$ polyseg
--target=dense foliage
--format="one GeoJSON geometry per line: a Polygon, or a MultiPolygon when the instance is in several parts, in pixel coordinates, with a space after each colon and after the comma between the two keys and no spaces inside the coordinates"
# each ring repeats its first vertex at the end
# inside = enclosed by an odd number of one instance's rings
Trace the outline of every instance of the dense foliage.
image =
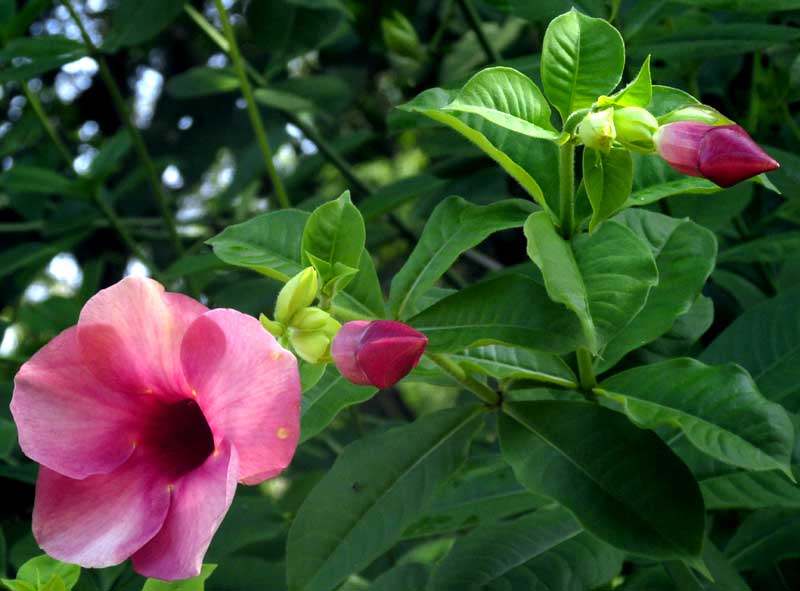
{"type": "MultiPolygon", "coordinates": [[[[10,404],[15,376],[32,356],[77,319],[92,296],[126,276],[146,275],[209,306],[247,313],[298,358],[302,392],[299,445],[288,470],[256,486],[240,486],[197,577],[185,582],[145,581],[130,564],[85,570],[42,555],[30,528],[38,466],[22,453],[8,403],[0,415],[0,472],[4,493],[1,517],[0,572],[10,590],[151,591],[166,589],[376,590],[786,590],[800,587],[800,505],[798,436],[800,337],[800,193],[800,120],[800,3],[796,0],[434,0],[374,2],[351,0],[28,0],[0,0],[0,282],[0,391],[10,404]]],[[[220,370],[235,372],[234,352],[222,348],[220,370]]]]}

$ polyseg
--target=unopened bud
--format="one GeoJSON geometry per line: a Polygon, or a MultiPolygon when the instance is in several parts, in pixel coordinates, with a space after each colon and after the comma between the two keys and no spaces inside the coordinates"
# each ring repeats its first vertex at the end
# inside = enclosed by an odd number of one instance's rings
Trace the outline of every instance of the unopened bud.
{"type": "Polygon", "coordinates": [[[710,106],[699,104],[682,107],[659,117],[659,124],[664,125],[670,123],[688,121],[707,124],[714,126],[731,125],[735,123],[710,106]]]}
{"type": "Polygon", "coordinates": [[[659,123],[653,115],[645,109],[638,107],[626,107],[614,110],[614,125],[616,133],[616,139],[627,149],[639,152],[651,152],[655,150],[653,135],[659,127],[659,123]]]}
{"type": "Polygon", "coordinates": [[[275,309],[275,318],[278,322],[289,325],[294,314],[312,304],[318,293],[318,280],[316,270],[312,267],[308,267],[290,279],[281,290],[278,296],[275,309]]]}
{"type": "Polygon", "coordinates": [[[288,330],[290,345],[301,358],[310,363],[315,364],[330,361],[330,349],[333,338],[339,332],[341,325],[327,312],[318,308],[306,308],[296,313],[288,330]]]}
{"type": "Polygon", "coordinates": [[[616,133],[614,123],[614,108],[609,108],[601,111],[593,112],[588,113],[584,119],[580,122],[578,129],[578,136],[585,146],[607,153],[610,151],[613,142],[616,137],[616,133]]]}
{"type": "Polygon", "coordinates": [[[361,385],[371,385],[381,389],[389,388],[409,373],[417,364],[427,345],[427,337],[406,324],[393,321],[378,320],[376,321],[355,321],[346,323],[334,338],[331,355],[340,373],[351,382],[361,385]]]}

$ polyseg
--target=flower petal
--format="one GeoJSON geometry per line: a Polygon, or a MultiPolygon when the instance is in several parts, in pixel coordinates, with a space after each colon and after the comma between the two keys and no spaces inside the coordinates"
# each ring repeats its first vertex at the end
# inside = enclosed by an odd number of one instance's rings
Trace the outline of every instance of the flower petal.
{"type": "Polygon", "coordinates": [[[142,411],[136,402],[136,398],[105,387],[85,368],[79,347],[76,327],[64,331],[35,354],[20,370],[16,376],[11,411],[18,428],[20,446],[28,457],[68,477],[80,479],[91,475],[108,473],[121,465],[132,455],[138,431],[137,424],[142,411]]]}
{"type": "Polygon", "coordinates": [[[298,443],[301,390],[296,358],[287,351],[253,318],[233,310],[217,309],[206,313],[194,321],[187,331],[182,346],[181,357],[186,377],[197,394],[197,400],[214,434],[231,442],[239,456],[239,482],[254,484],[279,474],[290,462],[298,443]]]}
{"type": "Polygon", "coordinates": [[[86,567],[101,568],[121,563],[143,546],[161,529],[169,509],[170,497],[166,481],[143,451],[137,450],[125,464],[109,474],[91,476],[82,480],[71,479],[42,466],[38,477],[33,515],[33,535],[45,552],[56,559],[86,567]]]}
{"type": "Polygon", "coordinates": [[[132,393],[151,392],[165,398],[180,398],[188,395],[180,364],[180,343],[187,328],[195,318],[207,311],[206,307],[186,296],[165,292],[163,287],[154,280],[138,277],[129,277],[99,292],[88,301],[81,312],[78,325],[78,336],[86,364],[101,382],[117,390],[132,393]]]}
{"type": "Polygon", "coordinates": [[[238,461],[235,449],[227,442],[223,441],[214,453],[198,468],[187,474],[174,484],[171,505],[163,527],[153,539],[133,555],[133,565],[135,570],[144,576],[168,580],[176,580],[197,576],[200,572],[204,556],[213,536],[223,519],[234,497],[238,472],[238,461]]]}

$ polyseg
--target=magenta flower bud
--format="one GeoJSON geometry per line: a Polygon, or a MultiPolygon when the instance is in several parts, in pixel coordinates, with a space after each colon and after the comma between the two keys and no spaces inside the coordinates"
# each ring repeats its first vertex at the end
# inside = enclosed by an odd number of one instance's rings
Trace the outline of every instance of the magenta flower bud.
{"type": "Polygon", "coordinates": [[[378,321],[353,321],[345,323],[334,338],[331,348],[331,355],[340,373],[351,382],[361,385],[371,385],[381,389],[387,389],[407,375],[417,364],[426,347],[428,340],[425,335],[403,323],[394,321],[376,320],[378,321]]]}
{"type": "Polygon", "coordinates": [[[743,128],[737,125],[725,125],[717,126],[691,121],[681,121],[661,126],[654,136],[657,151],[672,168],[685,175],[707,178],[724,189],[759,174],[779,168],[779,163],[774,160],[756,144],[743,128]]]}

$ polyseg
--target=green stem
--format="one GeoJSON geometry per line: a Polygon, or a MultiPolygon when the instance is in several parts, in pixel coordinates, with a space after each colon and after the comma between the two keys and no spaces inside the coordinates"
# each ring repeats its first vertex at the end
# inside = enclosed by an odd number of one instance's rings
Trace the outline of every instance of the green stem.
{"type": "MultiPolygon", "coordinates": [[[[92,189],[92,198],[95,204],[132,254],[143,262],[154,276],[159,277],[159,270],[144,250],[135,242],[127,228],[123,224],[113,209],[102,197],[101,190],[99,186],[92,189]]],[[[74,171],[73,166],[73,159],[67,147],[46,115],[37,95],[27,88],[27,84],[23,83],[22,88],[27,99],[37,117],[70,171],[74,171]]]]}
{"type": "Polygon", "coordinates": [[[584,391],[589,391],[597,385],[597,382],[593,367],[593,361],[591,353],[587,349],[581,348],[577,352],[577,357],[579,373],[579,379],[581,387],[584,391]]]}
{"type": "Polygon", "coordinates": [[[757,130],[760,110],[760,98],[758,93],[757,82],[760,73],[761,57],[761,53],[757,51],[752,56],[751,83],[749,97],[749,104],[745,127],[750,134],[755,134],[757,130]]]}
{"type": "Polygon", "coordinates": [[[264,162],[265,167],[273,187],[280,208],[290,208],[290,202],[284,185],[273,163],[273,156],[253,93],[247,73],[225,8],[221,0],[214,0],[219,14],[225,36],[228,42],[229,52],[233,65],[240,83],[242,94],[246,102],[248,113],[264,162]]]}
{"type": "Polygon", "coordinates": [[[458,0],[458,3],[467,21],[474,32],[488,59],[491,63],[496,63],[502,60],[502,56],[491,44],[486,36],[481,24],[480,18],[471,0],[458,0]]]}
{"type": "Polygon", "coordinates": [[[84,42],[93,58],[97,61],[101,77],[111,96],[112,101],[133,143],[138,156],[144,168],[174,248],[178,255],[182,255],[184,251],[183,245],[178,234],[175,219],[169,206],[169,201],[159,177],[157,170],[150,156],[143,138],[140,132],[133,122],[130,112],[103,55],[99,51],[90,38],[79,16],[72,5],[71,0],[61,0],[79,29],[84,42]]]}
{"type": "Polygon", "coordinates": [[[562,236],[566,239],[570,238],[573,230],[574,220],[575,170],[575,147],[574,143],[570,141],[560,146],[559,150],[559,204],[561,220],[560,223],[562,236]]]}
{"type": "Polygon", "coordinates": [[[501,399],[498,393],[484,384],[476,380],[467,374],[464,369],[445,355],[439,354],[427,354],[428,358],[454,379],[454,380],[473,393],[487,404],[491,406],[500,406],[501,399]]]}

